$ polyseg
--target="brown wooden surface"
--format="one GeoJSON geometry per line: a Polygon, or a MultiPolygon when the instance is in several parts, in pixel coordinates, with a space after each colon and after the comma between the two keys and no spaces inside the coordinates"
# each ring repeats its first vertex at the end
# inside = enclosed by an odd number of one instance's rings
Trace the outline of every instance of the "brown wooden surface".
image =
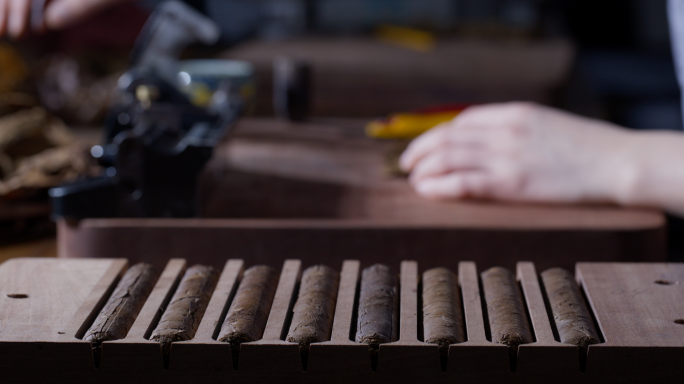
{"type": "MultiPolygon", "coordinates": [[[[117,278],[118,274],[125,265],[125,261],[118,259],[65,260],[36,258],[22,258],[6,261],[0,269],[0,306],[2,310],[0,317],[1,330],[0,341],[51,341],[57,338],[58,334],[67,330],[71,318],[76,314],[82,323],[88,314],[77,313],[81,306],[94,306],[89,296],[92,290],[100,288],[98,284],[103,278],[108,281],[103,283],[108,286],[117,278]],[[107,273],[111,267],[116,269],[115,274],[107,273]]],[[[97,301],[106,292],[101,291],[97,301]]]]}
{"type": "Polygon", "coordinates": [[[652,382],[666,382],[672,379],[672,367],[678,367],[673,371],[679,374],[678,381],[684,371],[681,364],[684,358],[684,282],[684,264],[676,263],[650,265],[631,263],[619,264],[597,263],[599,264],[579,263],[576,269],[576,277],[583,287],[603,338],[603,343],[589,346],[587,365],[587,374],[609,375],[617,370],[630,378],[629,382],[637,382],[639,376],[648,376],[652,382]]]}
{"type": "Polygon", "coordinates": [[[312,114],[323,116],[375,116],[439,104],[458,102],[490,102],[514,100],[528,100],[548,103],[553,101],[553,92],[563,85],[571,68],[574,52],[571,42],[557,39],[526,42],[522,44],[472,39],[440,39],[432,52],[421,52],[384,43],[374,39],[347,37],[332,38],[328,37],[307,37],[275,42],[253,41],[233,47],[220,56],[225,58],[246,60],[254,64],[258,83],[256,113],[272,115],[273,59],[283,56],[306,62],[312,67],[312,114]]]}
{"type": "Polygon", "coordinates": [[[363,120],[315,120],[307,123],[291,124],[270,119],[243,119],[226,142],[217,148],[201,179],[201,219],[86,219],[75,225],[59,224],[59,255],[63,257],[129,257],[132,262],[147,261],[162,267],[168,258],[183,257],[194,263],[210,264],[220,268],[225,258],[241,258],[250,263],[279,267],[285,259],[296,258],[308,265],[325,263],[339,268],[343,260],[353,257],[366,263],[383,262],[399,268],[398,260],[420,259],[423,267],[445,266],[455,270],[458,258],[476,260],[482,268],[498,265],[513,269],[518,258],[534,261],[541,270],[555,265],[571,269],[576,261],[664,261],[664,215],[654,210],[603,205],[557,205],[511,204],[477,201],[431,201],[417,196],[404,178],[390,175],[386,170],[387,154],[396,143],[372,140],[363,136],[363,120]]]}
{"type": "Polygon", "coordinates": [[[684,264],[579,263],[576,276],[602,333],[602,343],[589,346],[585,374],[580,371],[577,348],[559,343],[535,266],[528,262],[517,263],[517,279],[522,289],[536,342],[521,346],[512,362],[506,347],[489,341],[485,307],[482,303],[478,270],[473,262],[461,262],[458,271],[468,342],[451,345],[445,372],[441,369],[437,347],[421,342],[422,317],[418,315],[420,265],[414,261],[401,262],[400,337],[398,341],[380,346],[376,372],[371,371],[371,357],[367,346],[352,342],[360,263],[350,260],[343,264],[331,341],[312,344],[307,369],[303,369],[297,344],[282,341],[289,322],[302,267],[299,261],[291,260],[284,263],[271,314],[262,341],[242,344],[237,371],[233,368],[230,345],[214,340],[246,264],[240,260],[230,260],[226,264],[195,339],[172,344],[169,369],[164,369],[159,344],[146,340],[176,288],[186,266],[185,261],[177,259],[169,262],[128,335],[123,340],[103,342],[99,369],[95,369],[90,343],[80,340],[127,266],[123,259],[73,260],[26,258],[0,264],[0,320],[0,367],[7,382],[43,382],[45,372],[50,372],[50,382],[120,382],[141,383],[222,382],[251,383],[281,381],[301,383],[336,382],[378,383],[449,382],[497,383],[502,382],[539,383],[568,383],[677,382],[684,372],[681,362],[684,352],[684,325],[675,323],[680,316],[683,298],[684,264]],[[10,299],[6,293],[29,292],[26,299],[10,299]]]}

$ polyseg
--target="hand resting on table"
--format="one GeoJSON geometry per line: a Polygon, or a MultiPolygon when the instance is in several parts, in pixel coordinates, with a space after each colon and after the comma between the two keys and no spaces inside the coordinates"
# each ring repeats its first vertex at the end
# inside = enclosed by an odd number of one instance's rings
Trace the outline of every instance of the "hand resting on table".
{"type": "Polygon", "coordinates": [[[684,133],[662,131],[632,131],[609,123],[577,116],[531,103],[506,103],[470,107],[453,120],[432,129],[414,140],[400,158],[400,166],[406,171],[410,171],[410,181],[419,194],[429,198],[444,199],[480,198],[513,201],[560,202],[566,203],[611,201],[615,203],[657,206],[675,213],[684,214],[684,133]]]}

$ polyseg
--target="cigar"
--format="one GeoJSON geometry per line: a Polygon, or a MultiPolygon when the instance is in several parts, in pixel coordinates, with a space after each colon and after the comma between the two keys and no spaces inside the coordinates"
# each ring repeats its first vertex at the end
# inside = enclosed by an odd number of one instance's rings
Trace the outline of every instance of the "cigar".
{"type": "Polygon", "coordinates": [[[339,275],[335,270],[323,265],[317,265],[307,268],[303,273],[298,297],[294,307],[291,325],[286,340],[298,344],[306,349],[310,343],[328,341],[331,333],[339,280],[339,275]]]}
{"type": "Polygon", "coordinates": [[[552,268],[541,273],[542,280],[547,294],[560,339],[562,343],[567,344],[574,345],[581,348],[585,348],[589,345],[599,343],[599,337],[588,309],[582,297],[579,289],[572,275],[567,270],[560,268],[552,268]]]}
{"type": "Polygon", "coordinates": [[[274,298],[278,280],[278,276],[275,270],[269,266],[259,265],[250,268],[245,271],[235,296],[223,323],[218,337],[218,341],[230,343],[234,365],[237,369],[237,362],[241,343],[246,342],[256,341],[262,338],[266,324],[274,298]]]}
{"type": "Polygon", "coordinates": [[[150,264],[138,263],[129,268],[118,283],[114,291],[94,322],[82,339],[97,344],[105,341],[123,339],[129,331],[151,292],[158,277],[157,271],[150,264]]]}
{"type": "Polygon", "coordinates": [[[444,354],[448,352],[448,348],[450,344],[465,342],[460,291],[458,285],[456,275],[446,268],[434,268],[424,272],[422,277],[423,321],[425,343],[439,344],[440,353],[444,354]]]}
{"type": "Polygon", "coordinates": [[[376,348],[381,344],[391,342],[397,339],[398,306],[397,277],[387,265],[376,264],[363,270],[362,274],[358,313],[357,333],[355,338],[356,342],[367,344],[371,347],[376,348]]]}
{"type": "Polygon", "coordinates": [[[518,285],[512,273],[503,267],[493,267],[482,273],[482,282],[489,319],[492,342],[508,345],[512,349],[517,350],[517,345],[529,343],[533,341],[522,298],[518,285]]]}
{"type": "Polygon", "coordinates": [[[218,280],[219,273],[215,268],[208,266],[196,265],[187,269],[167,308],[164,312],[150,339],[151,340],[160,342],[165,360],[165,365],[168,365],[168,357],[171,342],[189,340],[193,338],[198,328],[218,280]]]}

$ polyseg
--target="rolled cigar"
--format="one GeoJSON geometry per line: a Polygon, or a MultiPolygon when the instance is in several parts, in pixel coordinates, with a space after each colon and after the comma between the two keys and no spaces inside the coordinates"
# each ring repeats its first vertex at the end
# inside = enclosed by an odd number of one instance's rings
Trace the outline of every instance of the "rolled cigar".
{"type": "Polygon", "coordinates": [[[229,342],[234,349],[238,349],[241,343],[259,340],[263,335],[274,297],[278,280],[278,276],[275,270],[269,266],[259,265],[247,269],[244,273],[238,289],[219,333],[218,340],[224,342],[229,342]]]}
{"type": "Polygon", "coordinates": [[[151,292],[157,279],[158,275],[154,267],[145,263],[138,263],[129,268],[118,283],[114,291],[94,322],[85,335],[83,340],[98,343],[109,340],[123,339],[127,334],[151,292]]]}
{"type": "Polygon", "coordinates": [[[446,268],[435,268],[424,272],[422,278],[423,320],[425,343],[437,344],[441,347],[446,347],[450,344],[460,343],[465,341],[462,312],[461,299],[456,275],[446,268]]]}
{"type": "Polygon", "coordinates": [[[514,348],[521,344],[529,343],[533,341],[522,298],[519,288],[512,273],[503,267],[493,267],[482,273],[482,281],[489,319],[492,341],[514,348]]]}
{"type": "Polygon", "coordinates": [[[294,307],[292,321],[286,341],[300,344],[300,348],[307,349],[310,343],[328,341],[331,333],[339,280],[339,274],[334,270],[324,265],[316,265],[306,269],[303,273],[298,297],[294,307]]]}
{"type": "Polygon", "coordinates": [[[357,332],[355,338],[356,342],[367,344],[372,347],[376,347],[380,344],[395,341],[397,337],[397,330],[398,310],[397,277],[387,265],[376,264],[363,270],[362,274],[358,313],[357,332]]]}
{"type": "Polygon", "coordinates": [[[561,268],[553,268],[542,272],[541,276],[549,301],[561,342],[565,344],[569,344],[584,348],[591,344],[599,343],[599,337],[587,307],[582,297],[578,287],[570,272],[561,268]]]}
{"type": "Polygon", "coordinates": [[[215,268],[208,266],[196,265],[187,269],[170,303],[164,312],[159,323],[149,339],[161,343],[162,347],[167,346],[172,342],[193,339],[218,280],[218,272],[215,268]]]}

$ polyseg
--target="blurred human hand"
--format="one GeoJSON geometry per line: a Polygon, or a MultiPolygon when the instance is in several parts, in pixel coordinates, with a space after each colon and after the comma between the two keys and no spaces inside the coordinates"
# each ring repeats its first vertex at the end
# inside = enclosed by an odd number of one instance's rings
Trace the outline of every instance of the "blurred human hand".
{"type": "Polygon", "coordinates": [[[584,118],[530,103],[508,103],[470,107],[453,120],[432,129],[414,140],[400,158],[401,169],[410,172],[410,180],[419,195],[440,199],[480,198],[519,201],[559,202],[602,201],[632,202],[636,169],[633,161],[637,146],[632,132],[601,121],[584,118]]]}
{"type": "Polygon", "coordinates": [[[0,37],[9,36],[14,39],[24,37],[30,28],[39,33],[46,29],[57,30],[70,26],[110,6],[132,0],[0,0],[0,37]],[[30,25],[30,17],[33,5],[40,3],[46,3],[42,22],[38,25],[30,25]]]}

